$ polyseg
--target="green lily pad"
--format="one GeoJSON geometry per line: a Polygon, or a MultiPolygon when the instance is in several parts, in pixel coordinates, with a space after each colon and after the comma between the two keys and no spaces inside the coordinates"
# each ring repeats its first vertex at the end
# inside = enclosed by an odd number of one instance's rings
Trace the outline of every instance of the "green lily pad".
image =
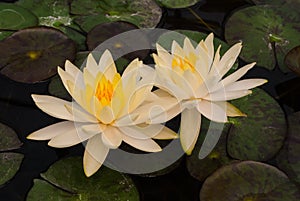
{"type": "Polygon", "coordinates": [[[186,165],[189,172],[191,176],[202,182],[211,174],[219,168],[233,161],[228,155],[226,149],[226,144],[227,134],[230,128],[230,124],[226,124],[224,128],[221,130],[217,128],[210,128],[210,135],[215,135],[221,133],[221,135],[218,142],[210,154],[206,158],[202,159],[199,158],[199,153],[205,137],[207,132],[208,127],[203,125],[205,123],[209,126],[209,120],[205,119],[206,121],[202,121],[202,124],[200,134],[194,149],[191,155],[186,157],[186,165]]]}
{"type": "Polygon", "coordinates": [[[132,23],[136,25],[141,28],[152,28],[156,26],[159,22],[162,15],[162,11],[160,7],[152,0],[143,0],[139,1],[129,0],[124,1],[122,0],[113,0],[115,1],[105,0],[101,1],[95,0],[73,0],[71,4],[71,13],[76,15],[75,16],[74,20],[80,25],[82,29],[88,32],[95,26],[102,23],[106,22],[117,21],[124,21],[132,23]]]}
{"type": "Polygon", "coordinates": [[[226,200],[235,201],[253,201],[257,200],[280,201],[285,201],[300,200],[300,194],[297,188],[288,178],[283,172],[272,166],[263,163],[251,161],[244,161],[239,163],[235,163],[230,165],[224,166],[207,178],[202,187],[200,194],[200,201],[222,201],[226,200]]]}
{"type": "Polygon", "coordinates": [[[284,59],[286,65],[287,65],[290,70],[298,74],[299,76],[300,74],[300,46],[298,46],[289,51],[285,57],[285,61],[284,59]]]}
{"type": "Polygon", "coordinates": [[[9,151],[14,150],[19,148],[22,144],[19,140],[14,130],[7,126],[1,123],[0,124],[0,174],[1,176],[0,181],[0,185],[2,185],[9,180],[15,175],[19,168],[21,164],[23,157],[23,155],[18,153],[6,152],[9,151]]]}
{"type": "Polygon", "coordinates": [[[75,45],[73,41],[69,39],[61,32],[51,28],[43,27],[39,27],[37,28],[32,28],[26,29],[16,32],[11,36],[0,42],[0,52],[1,56],[0,61],[0,73],[3,74],[12,79],[19,82],[32,83],[47,79],[57,73],[57,66],[63,66],[66,59],[73,60],[75,56],[75,45]]]}
{"type": "Polygon", "coordinates": [[[251,62],[256,61],[258,66],[264,67],[270,70],[274,69],[276,62],[283,72],[289,71],[284,63],[284,58],[288,51],[299,44],[300,39],[299,30],[300,32],[300,27],[298,26],[300,18],[298,13],[290,3],[288,7],[264,5],[248,7],[235,12],[228,20],[225,26],[225,39],[231,44],[239,41],[243,41],[243,48],[240,57],[247,62],[251,62]],[[276,55],[273,53],[276,52],[276,55]]]}
{"type": "Polygon", "coordinates": [[[29,201],[35,201],[40,200],[41,196],[46,201],[60,200],[65,201],[77,200],[92,201],[96,200],[103,201],[139,201],[139,196],[138,192],[130,178],[120,173],[107,168],[103,166],[96,174],[89,178],[84,175],[82,165],[82,159],[79,157],[69,157],[61,160],[52,165],[47,171],[41,175],[45,181],[39,179],[35,180],[34,185],[30,191],[26,200],[29,201]]]}
{"type": "Polygon", "coordinates": [[[276,159],[278,165],[282,170],[286,172],[290,179],[299,184],[300,186],[300,159],[299,155],[300,147],[300,112],[296,112],[289,116],[288,119],[289,126],[288,131],[288,136],[284,147],[279,154],[276,159]]]}
{"type": "Polygon", "coordinates": [[[272,97],[262,90],[258,88],[253,90],[253,94],[233,101],[232,104],[248,115],[245,117],[231,118],[232,125],[228,135],[227,144],[227,150],[230,156],[236,159],[245,160],[266,161],[274,157],[283,145],[287,130],[285,116],[280,106],[272,97]]]}
{"type": "Polygon", "coordinates": [[[201,1],[202,0],[156,0],[157,3],[168,8],[185,8],[193,5],[201,1]]]}
{"type": "Polygon", "coordinates": [[[282,4],[286,3],[286,0],[251,0],[254,4],[259,5],[284,5],[282,4]]]}
{"type": "Polygon", "coordinates": [[[0,31],[0,41],[6,38],[14,33],[13,31],[0,31]]]}
{"type": "Polygon", "coordinates": [[[124,55],[124,58],[131,60],[135,60],[133,59],[138,58],[143,59],[149,55],[149,49],[134,51],[138,43],[138,47],[150,47],[150,42],[149,42],[146,34],[142,31],[138,31],[138,27],[135,25],[127,22],[119,21],[111,22],[100,24],[96,26],[88,33],[87,38],[87,44],[89,50],[93,50],[97,47],[96,51],[98,50],[98,46],[110,39],[112,40],[112,42],[108,42],[104,45],[104,49],[109,49],[113,55],[124,55]],[[125,36],[121,37],[111,38],[117,35],[129,31],[133,31],[131,30],[135,30],[134,35],[137,36],[131,39],[125,36]],[[128,40],[124,40],[125,37],[128,40]]]}
{"type": "MultiPolygon", "coordinates": [[[[173,31],[167,32],[161,35],[158,40],[157,43],[158,43],[167,50],[171,50],[172,42],[175,40],[182,48],[185,37],[188,37],[191,41],[195,48],[200,41],[205,39],[208,35],[208,34],[200,32],[188,30],[175,30],[173,31]]],[[[220,55],[223,55],[230,47],[227,43],[223,41],[218,38],[214,37],[214,41],[213,41],[215,50],[215,52],[220,44],[221,46],[220,55]]],[[[236,70],[238,66],[238,62],[236,62],[231,69],[229,73],[230,73],[236,70]]]]}
{"type": "Polygon", "coordinates": [[[20,6],[8,3],[0,3],[0,29],[9,30],[17,30],[28,27],[32,26],[36,26],[38,24],[38,20],[36,16],[29,10],[26,9],[20,6]]]}

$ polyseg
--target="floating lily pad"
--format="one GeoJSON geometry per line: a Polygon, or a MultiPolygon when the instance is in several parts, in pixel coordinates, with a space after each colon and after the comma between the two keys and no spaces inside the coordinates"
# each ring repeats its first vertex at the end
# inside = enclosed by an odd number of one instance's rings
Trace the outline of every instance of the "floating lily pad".
{"type": "MultiPolygon", "coordinates": [[[[182,48],[185,37],[188,37],[191,41],[195,48],[200,41],[205,39],[208,35],[208,34],[200,32],[187,30],[175,30],[173,31],[167,32],[161,35],[158,40],[157,43],[158,43],[167,50],[171,51],[172,43],[175,40],[182,48]]],[[[227,43],[223,41],[218,38],[214,37],[214,42],[213,40],[215,51],[216,51],[219,46],[220,44],[221,46],[220,55],[223,55],[230,47],[227,43]]],[[[236,60],[236,62],[233,66],[229,72],[229,74],[235,71],[238,67],[238,63],[236,60]]]]}
{"type": "Polygon", "coordinates": [[[191,155],[186,158],[186,165],[189,172],[191,176],[202,182],[211,174],[216,170],[224,165],[228,164],[233,161],[227,154],[226,147],[227,134],[229,130],[230,126],[230,124],[226,124],[222,131],[221,129],[215,128],[210,128],[210,135],[216,135],[220,133],[221,133],[221,135],[218,142],[212,151],[207,157],[203,159],[199,159],[199,152],[200,150],[207,132],[208,127],[207,126],[204,130],[203,128],[203,124],[204,122],[202,120],[202,125],[199,138],[198,139],[194,149],[191,155]]]}
{"type": "Polygon", "coordinates": [[[288,129],[288,136],[285,144],[284,149],[282,149],[279,155],[276,159],[279,166],[282,170],[286,172],[290,179],[294,181],[300,185],[300,159],[299,155],[300,149],[300,112],[296,112],[288,117],[289,128],[288,129]]]}
{"type": "MultiPolygon", "coordinates": [[[[144,59],[149,53],[149,49],[142,50],[136,51],[134,50],[140,47],[150,47],[150,44],[146,35],[143,31],[138,31],[138,27],[136,25],[126,22],[118,21],[116,22],[112,22],[100,24],[94,27],[88,34],[87,39],[87,43],[89,50],[93,50],[100,45],[104,45],[105,49],[109,49],[113,55],[124,55],[127,59],[132,60],[136,58],[144,59]],[[117,35],[129,31],[131,31],[134,30],[136,31],[132,33],[135,37],[131,39],[125,35],[123,37],[111,38],[117,35]],[[111,39],[111,42],[103,43],[109,39],[111,39]]],[[[104,48],[99,48],[102,49],[104,48]]]]}
{"type": "Polygon", "coordinates": [[[196,3],[202,1],[200,0],[156,0],[157,3],[168,8],[185,8],[193,5],[196,4],[196,3]]]}
{"type": "Polygon", "coordinates": [[[0,3],[0,29],[9,30],[17,30],[28,27],[32,26],[36,26],[38,24],[38,20],[36,16],[33,13],[26,9],[20,6],[8,3],[0,3]]]}
{"type": "Polygon", "coordinates": [[[134,24],[142,28],[152,28],[156,26],[159,22],[162,15],[162,11],[160,7],[152,0],[143,0],[139,1],[127,0],[126,1],[120,0],[113,0],[115,1],[105,0],[101,1],[95,0],[73,0],[71,4],[71,13],[76,15],[74,19],[81,27],[84,30],[88,32],[95,26],[102,23],[106,22],[117,21],[126,21],[134,24]]]}
{"type": "Polygon", "coordinates": [[[26,200],[29,201],[38,201],[42,197],[46,201],[53,201],[60,200],[64,201],[79,200],[92,201],[96,200],[103,201],[139,201],[139,196],[138,192],[130,178],[118,172],[109,169],[103,166],[96,174],[89,178],[84,175],[82,165],[82,159],[79,157],[73,157],[60,160],[51,166],[46,172],[41,175],[45,181],[39,179],[35,180],[34,185],[30,191],[26,200]]]}
{"type": "Polygon", "coordinates": [[[6,152],[16,149],[18,149],[22,144],[19,140],[14,130],[7,126],[1,123],[0,124],[0,174],[1,176],[0,181],[0,185],[4,184],[6,182],[12,178],[18,170],[21,164],[23,157],[23,155],[18,153],[6,152]],[[1,152],[6,151],[3,153],[1,152]]]}
{"type": "Polygon", "coordinates": [[[254,4],[259,5],[284,5],[282,4],[286,3],[286,0],[251,0],[254,4]]]}
{"type": "Polygon", "coordinates": [[[285,58],[285,63],[291,71],[292,71],[298,74],[299,76],[300,74],[300,46],[298,46],[294,48],[288,52],[285,58]]]}
{"type": "Polygon", "coordinates": [[[228,135],[227,144],[227,150],[230,156],[236,159],[245,160],[266,161],[274,157],[283,145],[287,130],[284,112],[282,110],[279,104],[270,96],[262,90],[257,88],[253,90],[253,94],[233,101],[232,104],[248,115],[245,117],[231,118],[232,125],[228,135]]]}
{"type": "Polygon", "coordinates": [[[52,76],[57,73],[57,66],[63,66],[66,59],[73,60],[75,56],[75,45],[73,41],[69,39],[61,32],[51,28],[43,27],[39,27],[37,28],[30,28],[19,31],[2,41],[0,41],[0,52],[1,56],[0,61],[0,72],[10,78],[16,81],[28,83],[32,83],[44,80],[52,76]]]}
{"type": "Polygon", "coordinates": [[[272,166],[263,163],[251,161],[244,161],[239,163],[235,163],[230,165],[224,166],[211,175],[204,183],[200,193],[200,201],[222,201],[226,200],[235,201],[253,201],[257,200],[280,201],[285,201],[300,200],[300,194],[297,188],[288,178],[283,172],[272,166]]]}
{"type": "Polygon", "coordinates": [[[13,31],[0,31],[0,41],[6,38],[14,33],[13,31]]]}
{"type": "Polygon", "coordinates": [[[299,23],[300,17],[297,10],[293,9],[293,5],[290,3],[288,7],[263,5],[244,8],[234,13],[228,20],[225,26],[225,39],[231,44],[239,41],[243,41],[243,48],[240,57],[248,62],[256,61],[258,66],[264,67],[270,70],[274,69],[276,62],[283,72],[289,71],[284,63],[284,58],[288,51],[299,44],[300,38],[299,32],[300,30],[299,23]]]}

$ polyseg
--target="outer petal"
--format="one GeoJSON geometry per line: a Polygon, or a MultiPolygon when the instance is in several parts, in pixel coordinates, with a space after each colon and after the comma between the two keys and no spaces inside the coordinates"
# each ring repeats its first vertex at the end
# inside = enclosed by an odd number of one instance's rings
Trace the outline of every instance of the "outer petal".
{"type": "Polygon", "coordinates": [[[68,121],[63,121],[43,128],[34,132],[27,136],[27,139],[38,140],[48,140],[65,133],[72,129],[74,129],[74,122],[68,121]]]}
{"type": "Polygon", "coordinates": [[[181,116],[180,133],[180,138],[182,147],[186,154],[190,155],[192,152],[196,143],[200,131],[201,119],[201,115],[197,110],[193,108],[194,109],[186,109],[182,112],[181,116]]]}
{"type": "Polygon", "coordinates": [[[90,139],[87,143],[84,154],[83,161],[84,171],[87,177],[89,177],[95,173],[101,166],[105,159],[109,151],[109,148],[104,145],[101,139],[101,137],[100,135],[96,135],[90,139]]]}
{"type": "Polygon", "coordinates": [[[252,93],[252,91],[250,90],[231,91],[226,91],[220,90],[213,93],[206,95],[208,96],[203,97],[203,99],[210,101],[222,101],[231,100],[243,97],[252,93]]]}
{"type": "Polygon", "coordinates": [[[99,67],[100,71],[104,73],[107,79],[110,79],[108,80],[112,81],[114,77],[117,72],[115,64],[113,58],[111,54],[107,49],[102,55],[100,59],[98,69],[99,67]]]}
{"type": "Polygon", "coordinates": [[[228,91],[235,91],[251,89],[264,84],[268,81],[265,79],[244,79],[246,80],[241,80],[230,84],[225,87],[225,90],[228,91]]]}
{"type": "Polygon", "coordinates": [[[123,133],[122,139],[123,137],[123,141],[137,149],[147,152],[158,152],[162,150],[161,148],[156,142],[151,139],[136,139],[128,136],[124,134],[123,133]]]}
{"type": "Polygon", "coordinates": [[[122,141],[122,134],[118,128],[112,126],[108,126],[102,134],[102,138],[101,138],[104,144],[108,147],[112,149],[116,149],[117,148],[121,145],[122,141]]]}
{"type": "Polygon", "coordinates": [[[219,102],[217,103],[204,100],[198,102],[197,109],[200,113],[209,119],[216,122],[227,122],[226,107],[226,102],[219,102]]]}
{"type": "Polygon", "coordinates": [[[158,134],[151,138],[156,139],[163,140],[174,139],[178,138],[178,134],[176,133],[172,130],[165,126],[163,128],[158,134]]]}
{"type": "Polygon", "coordinates": [[[230,117],[243,116],[247,116],[247,115],[243,113],[237,108],[233,105],[227,102],[226,109],[227,109],[226,111],[226,115],[230,117]]]}
{"type": "Polygon", "coordinates": [[[92,133],[87,133],[80,129],[79,130],[80,126],[76,127],[74,127],[66,132],[51,139],[48,143],[48,145],[53,147],[60,148],[69,147],[80,143],[88,139],[92,138],[95,134],[96,133],[90,134],[92,133]]]}

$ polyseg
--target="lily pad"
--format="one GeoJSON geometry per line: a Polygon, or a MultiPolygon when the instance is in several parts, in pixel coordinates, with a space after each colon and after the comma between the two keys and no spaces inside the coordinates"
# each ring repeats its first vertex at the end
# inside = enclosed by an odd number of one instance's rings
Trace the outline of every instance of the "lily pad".
{"type": "MultiPolygon", "coordinates": [[[[199,152],[200,150],[207,132],[208,127],[207,126],[203,126],[204,121],[202,121],[202,124],[199,138],[198,139],[194,149],[191,155],[186,158],[186,165],[189,172],[191,176],[202,182],[211,174],[219,168],[233,161],[228,155],[226,150],[226,146],[227,134],[229,130],[230,126],[230,124],[226,124],[222,131],[217,128],[210,128],[210,135],[215,135],[221,132],[221,135],[218,142],[215,147],[212,151],[207,157],[203,159],[199,159],[199,152]],[[202,127],[206,127],[205,129],[202,127]]],[[[207,121],[205,122],[209,122],[209,120],[205,119],[207,121]]],[[[210,123],[205,123],[208,125],[210,123]]]]}
{"type": "Polygon", "coordinates": [[[290,179],[294,181],[300,185],[300,159],[299,155],[300,147],[300,112],[296,112],[288,117],[289,128],[288,129],[288,136],[284,147],[281,151],[279,155],[276,159],[277,162],[279,166],[282,170],[286,172],[290,179]]]}
{"type": "Polygon", "coordinates": [[[298,46],[289,51],[285,57],[285,63],[291,71],[292,71],[296,73],[300,76],[300,46],[298,46]]]}
{"type": "Polygon", "coordinates": [[[38,24],[38,20],[36,16],[33,13],[26,9],[20,6],[8,3],[0,3],[0,29],[5,30],[17,30],[28,27],[32,26],[36,26],[38,24]]]}
{"type": "Polygon", "coordinates": [[[6,38],[14,33],[13,31],[0,31],[0,41],[6,38]]]}
{"type": "Polygon", "coordinates": [[[107,168],[103,166],[96,174],[89,178],[85,177],[82,166],[82,159],[79,157],[69,157],[61,160],[52,165],[47,171],[41,175],[44,180],[35,179],[34,185],[30,191],[26,200],[29,201],[35,201],[40,200],[41,196],[46,201],[62,200],[63,201],[79,200],[92,201],[96,200],[103,201],[139,201],[139,196],[138,192],[130,178],[120,173],[107,168]]]}
{"type": "Polygon", "coordinates": [[[22,144],[19,140],[14,130],[7,126],[1,123],[0,124],[0,176],[1,174],[0,182],[0,186],[2,185],[9,180],[15,175],[19,168],[21,164],[23,158],[22,154],[18,153],[6,152],[9,151],[14,150],[19,148],[22,144]]]}
{"type": "Polygon", "coordinates": [[[300,200],[300,194],[297,188],[288,178],[283,172],[272,166],[263,163],[251,161],[244,161],[239,163],[235,163],[230,165],[224,166],[211,175],[204,183],[200,193],[200,201],[222,201],[226,200],[235,201],[253,201],[257,200],[280,201],[300,200]]]}
{"type": "Polygon", "coordinates": [[[293,9],[293,5],[290,3],[288,7],[278,6],[263,5],[248,7],[235,12],[228,20],[225,26],[225,39],[231,44],[241,41],[243,42],[243,48],[240,57],[247,62],[251,62],[256,61],[258,66],[264,67],[270,70],[274,69],[275,66],[278,62],[278,65],[283,72],[289,71],[284,63],[284,58],[288,51],[299,44],[300,39],[299,30],[300,32],[300,27],[298,26],[300,18],[297,10],[293,9]]]}
{"type": "Polygon", "coordinates": [[[88,49],[93,50],[110,38],[112,42],[105,43],[105,49],[109,49],[113,55],[124,55],[124,57],[130,60],[137,58],[144,59],[149,53],[148,49],[136,51],[135,52],[135,48],[142,47],[150,47],[150,43],[146,35],[143,31],[138,31],[138,27],[136,25],[126,22],[119,21],[115,22],[112,22],[100,24],[96,26],[88,33],[87,40],[88,49]],[[135,33],[134,42],[128,38],[124,39],[126,36],[122,37],[118,37],[114,39],[112,37],[117,35],[131,30],[135,30],[134,35],[135,33]]]}
{"type": "Polygon", "coordinates": [[[185,8],[193,5],[203,0],[156,0],[157,3],[168,8],[185,8]]]}
{"type": "Polygon", "coordinates": [[[122,0],[113,0],[115,1],[105,0],[101,1],[95,0],[73,0],[71,4],[71,13],[76,15],[75,16],[74,20],[80,25],[82,29],[88,32],[95,26],[102,23],[106,22],[117,21],[124,21],[132,23],[136,25],[141,28],[152,28],[156,26],[159,22],[162,15],[162,11],[160,7],[152,0],[143,0],[139,1],[129,0],[124,1],[122,0]]]}
{"type": "Polygon", "coordinates": [[[261,89],[254,89],[253,94],[233,101],[232,104],[248,115],[245,117],[231,118],[232,125],[228,135],[227,144],[227,150],[230,156],[236,159],[245,160],[266,161],[274,157],[283,145],[287,130],[285,116],[279,104],[269,95],[261,89]]]}
{"type": "Polygon", "coordinates": [[[32,83],[47,79],[57,73],[57,66],[63,66],[66,59],[73,60],[75,56],[75,43],[62,33],[53,28],[41,27],[36,28],[31,28],[22,30],[14,33],[14,34],[0,42],[0,52],[1,56],[0,61],[0,73],[3,74],[12,79],[19,82],[32,83]]]}

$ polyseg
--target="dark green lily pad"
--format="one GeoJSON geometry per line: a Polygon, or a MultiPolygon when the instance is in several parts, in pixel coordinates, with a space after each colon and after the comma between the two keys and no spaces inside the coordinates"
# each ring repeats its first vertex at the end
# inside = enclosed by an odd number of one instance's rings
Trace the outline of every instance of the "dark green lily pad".
{"type": "Polygon", "coordinates": [[[23,154],[7,152],[8,151],[14,150],[19,148],[22,144],[19,140],[14,130],[7,126],[1,123],[0,124],[0,176],[1,174],[0,181],[0,185],[2,185],[9,180],[15,175],[19,168],[21,164],[23,158],[23,154]],[[1,152],[6,151],[3,153],[1,152]]]}
{"type": "Polygon", "coordinates": [[[0,41],[0,52],[1,56],[0,61],[0,73],[16,81],[28,83],[33,83],[47,79],[57,73],[57,66],[63,66],[66,59],[73,60],[75,56],[75,43],[62,33],[55,29],[44,27],[39,27],[37,28],[30,28],[19,31],[2,41],[0,41]]]}
{"type": "Polygon", "coordinates": [[[300,32],[299,22],[300,18],[297,10],[293,9],[293,4],[288,4],[290,5],[285,7],[281,6],[274,6],[264,5],[248,7],[235,12],[228,20],[225,26],[225,37],[229,44],[235,43],[239,41],[243,41],[243,48],[240,57],[247,62],[251,62],[256,61],[258,66],[264,67],[270,70],[274,69],[276,62],[283,72],[289,71],[284,63],[284,58],[288,51],[299,44],[300,39],[299,30],[300,32]],[[276,52],[276,55],[273,53],[276,52]]]}
{"type": "Polygon", "coordinates": [[[101,1],[95,0],[73,0],[71,4],[71,13],[76,15],[74,19],[81,27],[81,28],[87,32],[91,30],[95,26],[102,23],[106,22],[117,21],[126,21],[134,24],[141,28],[152,28],[156,26],[159,22],[162,15],[162,10],[154,1],[150,0],[143,0],[139,1],[127,0],[126,1],[120,0],[113,0],[115,1],[105,0],[101,1]]]}
{"type": "Polygon", "coordinates": [[[13,31],[0,31],[0,41],[6,38],[14,33],[13,31]]]}
{"type": "Polygon", "coordinates": [[[272,97],[262,90],[257,88],[253,90],[253,94],[233,101],[232,104],[248,115],[245,117],[232,118],[233,125],[232,125],[228,135],[227,144],[227,150],[230,156],[236,159],[245,160],[266,161],[274,157],[283,145],[287,130],[285,116],[280,106],[272,97]]]}
{"type": "Polygon", "coordinates": [[[299,155],[300,147],[300,112],[296,112],[288,117],[289,128],[288,129],[288,136],[284,147],[279,154],[276,159],[278,165],[282,170],[286,172],[290,179],[294,181],[300,186],[300,159],[299,155]]]}
{"type": "Polygon", "coordinates": [[[41,196],[46,201],[67,200],[79,200],[92,201],[96,200],[103,201],[139,201],[139,196],[138,192],[130,178],[120,173],[107,168],[103,166],[96,174],[89,178],[84,175],[82,165],[82,159],[79,157],[72,157],[63,159],[57,162],[50,167],[47,171],[40,176],[47,181],[39,180],[35,180],[34,185],[30,191],[26,200],[29,201],[35,201],[40,200],[41,196]]]}
{"type": "Polygon", "coordinates": [[[244,161],[239,163],[235,163],[230,165],[224,166],[211,175],[204,183],[200,193],[200,200],[203,201],[228,201],[253,201],[257,200],[274,201],[295,201],[300,199],[300,194],[297,188],[288,178],[283,172],[272,166],[263,163],[251,161],[244,161]]]}
{"type": "Polygon", "coordinates": [[[202,1],[200,0],[156,0],[157,3],[168,8],[185,8],[193,5],[196,4],[196,3],[202,1]]]}
{"type": "Polygon", "coordinates": [[[298,74],[299,76],[300,74],[300,46],[298,46],[289,51],[285,57],[285,61],[284,59],[286,65],[287,65],[290,70],[298,74]]]}
{"type": "Polygon", "coordinates": [[[259,5],[282,5],[286,3],[286,0],[251,0],[254,4],[259,5]]]}
{"type": "Polygon", "coordinates": [[[26,9],[20,6],[8,3],[0,3],[0,29],[5,30],[17,30],[28,27],[32,26],[36,26],[38,24],[38,20],[36,16],[33,13],[26,9]]]}
{"type": "MultiPolygon", "coordinates": [[[[105,43],[104,49],[109,49],[113,55],[124,55],[124,57],[130,60],[137,58],[144,59],[149,53],[149,49],[135,51],[135,47],[150,47],[150,43],[146,35],[143,31],[139,31],[137,26],[128,22],[116,21],[117,22],[112,22],[100,24],[96,26],[88,33],[87,40],[88,49],[93,50],[102,44],[110,38],[112,42],[105,43]],[[129,31],[133,31],[131,30],[135,30],[134,35],[137,36],[131,39],[125,36],[123,37],[119,37],[112,39],[111,38],[119,34],[129,31]],[[124,40],[125,37],[128,40],[124,40]]],[[[104,48],[99,48],[102,49],[104,48]]]]}
{"type": "Polygon", "coordinates": [[[209,120],[205,119],[206,121],[202,121],[202,124],[200,134],[194,149],[191,155],[186,157],[186,165],[189,172],[191,176],[202,182],[211,174],[216,170],[224,165],[228,164],[233,161],[227,154],[226,147],[227,134],[230,128],[230,124],[225,124],[225,127],[221,130],[217,128],[210,128],[210,135],[215,135],[221,132],[221,135],[218,142],[212,151],[207,157],[203,159],[199,159],[199,152],[203,143],[204,139],[206,135],[209,123],[209,120]],[[206,122],[207,126],[203,125],[206,122]]]}
{"type": "MultiPolygon", "coordinates": [[[[158,43],[167,50],[171,50],[172,42],[175,40],[182,48],[183,46],[183,42],[185,38],[186,37],[187,37],[191,40],[192,44],[196,47],[196,46],[200,41],[205,39],[208,35],[208,34],[200,32],[188,30],[176,30],[168,32],[167,32],[161,35],[158,40],[157,43],[158,43]]],[[[230,47],[227,43],[223,41],[218,38],[214,37],[214,44],[215,52],[220,44],[221,46],[220,55],[223,55],[230,47]]],[[[236,62],[233,66],[230,72],[232,72],[236,70],[238,66],[238,62],[236,62]]]]}

